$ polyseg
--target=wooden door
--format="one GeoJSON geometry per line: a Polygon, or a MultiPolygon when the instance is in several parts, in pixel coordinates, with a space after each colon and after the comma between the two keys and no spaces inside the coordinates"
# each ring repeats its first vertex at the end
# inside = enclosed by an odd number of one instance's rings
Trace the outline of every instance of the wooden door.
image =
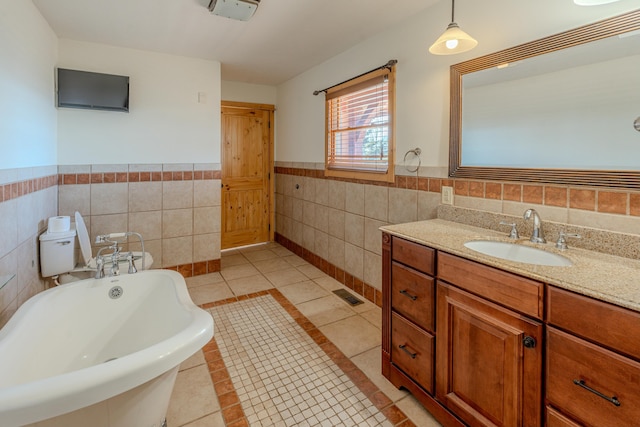
{"type": "Polygon", "coordinates": [[[271,124],[273,120],[273,106],[224,102],[221,109],[222,147],[221,234],[221,248],[224,249],[264,242],[272,240],[273,234],[271,227],[273,212],[271,176],[273,172],[273,132],[271,124]]]}
{"type": "Polygon", "coordinates": [[[541,425],[542,399],[541,389],[542,375],[542,324],[442,282],[438,281],[437,288],[436,397],[470,426],[483,426],[524,427],[541,425]]]}

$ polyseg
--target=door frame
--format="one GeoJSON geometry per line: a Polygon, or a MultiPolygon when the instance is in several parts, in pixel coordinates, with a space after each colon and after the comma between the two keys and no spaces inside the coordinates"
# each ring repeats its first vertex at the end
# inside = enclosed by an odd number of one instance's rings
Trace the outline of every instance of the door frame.
{"type": "MultiPolygon", "coordinates": [[[[275,105],[269,104],[250,103],[233,101],[229,101],[221,100],[221,108],[226,108],[247,109],[268,111],[269,115],[269,163],[268,170],[269,192],[269,241],[274,241],[275,235],[275,185],[274,132],[275,125],[274,121],[275,105]]],[[[221,162],[223,162],[222,154],[222,143],[220,149],[221,162]]],[[[225,170],[224,169],[221,163],[221,170],[225,170]]],[[[220,209],[225,209],[222,205],[220,209]]],[[[220,179],[224,179],[223,175],[220,179]]]]}

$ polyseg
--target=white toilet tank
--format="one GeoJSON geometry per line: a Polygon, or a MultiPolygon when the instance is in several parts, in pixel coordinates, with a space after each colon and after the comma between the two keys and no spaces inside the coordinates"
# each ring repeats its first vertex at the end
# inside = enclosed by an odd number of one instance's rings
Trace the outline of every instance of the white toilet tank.
{"type": "Polygon", "coordinates": [[[68,231],[51,233],[45,232],[39,236],[40,246],[40,255],[41,273],[43,277],[49,277],[71,271],[75,267],[76,261],[76,253],[75,249],[76,233],[75,228],[68,231]]]}

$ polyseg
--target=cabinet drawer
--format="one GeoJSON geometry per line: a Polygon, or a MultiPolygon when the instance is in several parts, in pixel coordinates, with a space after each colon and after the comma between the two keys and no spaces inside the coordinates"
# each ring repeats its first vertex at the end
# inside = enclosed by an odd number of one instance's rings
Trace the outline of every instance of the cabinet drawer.
{"type": "Polygon", "coordinates": [[[437,265],[438,277],[452,284],[520,312],[541,320],[543,311],[543,293],[544,287],[542,283],[475,262],[445,253],[439,252],[437,265]]]}
{"type": "Polygon", "coordinates": [[[611,348],[635,358],[640,358],[640,313],[568,291],[549,286],[547,296],[547,319],[549,323],[611,348]]]}
{"type": "Polygon", "coordinates": [[[415,323],[419,326],[434,333],[434,318],[435,314],[434,299],[434,294],[435,290],[433,278],[414,270],[394,262],[392,265],[392,279],[391,294],[392,308],[396,311],[415,323]]]}
{"type": "Polygon", "coordinates": [[[427,274],[433,275],[435,267],[435,250],[397,237],[392,237],[392,258],[393,260],[407,265],[427,274]]]}
{"type": "Polygon", "coordinates": [[[433,370],[434,364],[434,337],[414,325],[396,313],[392,313],[392,337],[391,362],[403,371],[430,394],[433,394],[434,374],[433,370]]]}
{"type": "Polygon", "coordinates": [[[549,326],[547,333],[547,398],[549,402],[574,418],[588,425],[597,426],[637,426],[640,417],[640,364],[632,360],[549,326]],[[604,398],[617,399],[619,406],[604,398]],[[592,392],[584,387],[592,388],[592,392]]]}
{"type": "Polygon", "coordinates": [[[546,420],[545,427],[583,427],[582,425],[575,422],[568,418],[551,407],[547,406],[546,411],[546,420]]]}

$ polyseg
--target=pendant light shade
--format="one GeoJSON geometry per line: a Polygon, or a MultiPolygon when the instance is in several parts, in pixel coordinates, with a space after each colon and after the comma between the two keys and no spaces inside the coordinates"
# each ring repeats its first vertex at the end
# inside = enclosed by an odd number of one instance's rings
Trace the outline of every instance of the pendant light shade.
{"type": "Polygon", "coordinates": [[[455,21],[454,16],[455,0],[452,0],[452,20],[443,34],[433,43],[429,49],[429,53],[437,55],[450,55],[465,52],[474,48],[478,43],[478,42],[461,29],[455,21]]]}

